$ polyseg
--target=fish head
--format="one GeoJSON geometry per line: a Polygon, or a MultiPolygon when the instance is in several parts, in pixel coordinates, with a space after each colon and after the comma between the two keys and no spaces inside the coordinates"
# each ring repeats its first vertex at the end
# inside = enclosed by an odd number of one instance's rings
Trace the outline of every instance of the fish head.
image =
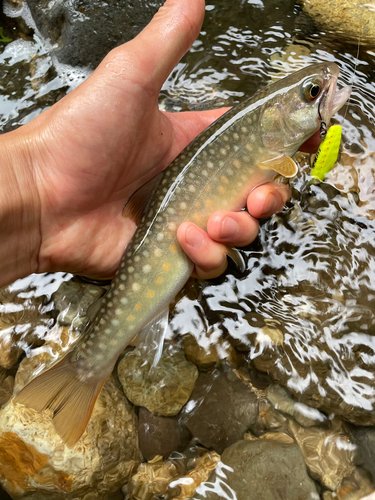
{"type": "Polygon", "coordinates": [[[277,82],[269,87],[269,95],[265,98],[260,115],[259,125],[263,146],[273,152],[294,155],[298,148],[320,129],[322,121],[327,125],[332,117],[344,104],[350,96],[351,88],[345,87],[338,91],[337,87],[339,68],[335,63],[318,63],[305,68],[277,82]]]}

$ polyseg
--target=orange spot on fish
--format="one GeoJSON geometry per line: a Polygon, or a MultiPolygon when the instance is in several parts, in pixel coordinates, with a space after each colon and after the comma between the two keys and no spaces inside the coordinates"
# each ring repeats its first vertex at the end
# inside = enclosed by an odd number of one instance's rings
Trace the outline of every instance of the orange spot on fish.
{"type": "Polygon", "coordinates": [[[163,283],[163,278],[159,276],[159,277],[156,278],[155,283],[159,285],[163,283]]]}
{"type": "Polygon", "coordinates": [[[171,266],[167,263],[164,263],[162,267],[164,271],[169,271],[170,267],[171,266]]]}
{"type": "Polygon", "coordinates": [[[208,199],[210,200],[206,200],[205,203],[205,205],[209,207],[212,206],[212,200],[208,199]]]}
{"type": "Polygon", "coordinates": [[[247,150],[251,152],[252,150],[253,152],[253,147],[249,144],[247,144],[246,147],[247,150]]]}
{"type": "Polygon", "coordinates": [[[147,295],[148,298],[152,298],[154,296],[154,292],[153,290],[149,290],[146,295],[147,295]]]}
{"type": "Polygon", "coordinates": [[[196,221],[199,222],[201,220],[201,216],[200,215],[196,213],[197,214],[193,214],[195,215],[193,216],[196,221]]]}
{"type": "Polygon", "coordinates": [[[133,315],[129,315],[127,319],[127,321],[133,321],[134,317],[133,315]]]}
{"type": "Polygon", "coordinates": [[[172,253],[176,253],[177,251],[177,247],[175,245],[171,245],[169,248],[169,249],[172,253]]]}
{"type": "Polygon", "coordinates": [[[235,160],[233,163],[233,164],[236,168],[240,168],[241,166],[241,162],[239,160],[235,160]]]}
{"type": "Polygon", "coordinates": [[[116,345],[117,342],[115,340],[111,340],[110,343],[110,345],[116,345]]]}
{"type": "Polygon", "coordinates": [[[223,183],[228,183],[229,182],[227,177],[223,176],[222,175],[221,180],[223,183]]]}
{"type": "Polygon", "coordinates": [[[210,191],[211,190],[211,186],[210,185],[206,185],[205,190],[206,191],[210,191]]]}
{"type": "Polygon", "coordinates": [[[201,207],[200,206],[200,201],[197,201],[194,206],[197,208],[201,207]]]}
{"type": "Polygon", "coordinates": [[[223,186],[219,186],[218,189],[218,190],[222,195],[225,191],[225,188],[223,186]]]}
{"type": "Polygon", "coordinates": [[[137,311],[139,311],[142,307],[141,303],[138,302],[135,306],[134,309],[137,311]]]}

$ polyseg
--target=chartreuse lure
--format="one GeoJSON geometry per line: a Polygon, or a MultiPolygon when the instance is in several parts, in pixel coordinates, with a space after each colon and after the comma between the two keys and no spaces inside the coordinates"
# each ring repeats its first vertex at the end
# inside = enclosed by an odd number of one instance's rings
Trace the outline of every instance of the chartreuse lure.
{"type": "Polygon", "coordinates": [[[342,127],[339,125],[333,125],[328,130],[316,154],[312,169],[311,170],[311,176],[323,181],[326,175],[333,167],[337,160],[339,152],[342,132],[342,127]]]}

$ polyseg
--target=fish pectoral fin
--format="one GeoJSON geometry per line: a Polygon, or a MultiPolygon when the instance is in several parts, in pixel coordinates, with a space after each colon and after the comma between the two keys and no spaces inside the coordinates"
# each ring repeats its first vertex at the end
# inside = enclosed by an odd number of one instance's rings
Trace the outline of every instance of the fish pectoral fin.
{"type": "Polygon", "coordinates": [[[168,328],[169,308],[166,308],[141,330],[131,343],[134,346],[144,348],[146,349],[146,355],[148,358],[152,367],[155,367],[159,361],[162,353],[166,332],[168,328]]]}
{"type": "Polygon", "coordinates": [[[93,321],[100,309],[103,303],[104,297],[104,295],[96,300],[87,308],[87,313],[86,311],[87,318],[91,321],[93,321]]]}
{"type": "Polygon", "coordinates": [[[127,202],[124,208],[122,213],[123,217],[128,218],[134,221],[137,226],[141,223],[142,217],[146,210],[154,192],[158,187],[163,175],[163,172],[161,172],[156,175],[150,180],[133,193],[127,202]]]}
{"type": "Polygon", "coordinates": [[[229,256],[236,266],[241,273],[245,272],[246,268],[245,262],[243,258],[242,254],[238,249],[234,247],[226,246],[226,252],[228,256],[229,256]]]}
{"type": "Polygon", "coordinates": [[[39,412],[48,409],[53,411],[52,421],[57,433],[68,447],[73,447],[77,442],[85,430],[91,416],[97,398],[111,371],[106,374],[101,373],[99,377],[89,377],[85,379],[79,376],[76,364],[68,354],[59,362],[43,373],[32,380],[29,384],[25,386],[15,398],[14,403],[22,404],[34,409],[39,412]]]}
{"type": "Polygon", "coordinates": [[[278,173],[286,178],[291,178],[295,176],[298,172],[298,167],[295,161],[288,155],[283,154],[276,157],[258,163],[259,167],[267,169],[271,169],[278,173]]]}

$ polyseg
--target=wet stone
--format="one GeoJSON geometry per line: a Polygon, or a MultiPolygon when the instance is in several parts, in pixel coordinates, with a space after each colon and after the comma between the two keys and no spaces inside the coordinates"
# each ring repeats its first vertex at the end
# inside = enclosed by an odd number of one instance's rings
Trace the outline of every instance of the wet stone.
{"type": "Polygon", "coordinates": [[[303,454],[306,464],[309,469],[312,476],[317,479],[326,487],[333,491],[337,490],[342,484],[344,478],[351,475],[355,470],[355,464],[356,446],[350,439],[347,428],[339,419],[334,419],[330,424],[328,428],[322,428],[316,427],[304,428],[290,420],[290,428],[303,454]]]}
{"type": "Polygon", "coordinates": [[[184,416],[188,428],[194,437],[205,447],[214,450],[220,454],[228,446],[242,438],[244,434],[256,420],[258,412],[257,397],[248,385],[243,382],[231,371],[223,372],[217,370],[211,374],[201,373],[189,401],[184,411],[184,416]]]}
{"type": "Polygon", "coordinates": [[[135,405],[145,407],[151,412],[163,416],[173,416],[177,414],[189,399],[198,376],[198,371],[195,365],[186,360],[184,353],[178,348],[172,345],[165,348],[159,361],[156,366],[152,367],[153,360],[149,360],[145,357],[143,349],[137,349],[126,354],[118,366],[118,376],[128,399],[135,405]]]}
{"type": "Polygon", "coordinates": [[[166,458],[174,451],[181,451],[189,442],[190,434],[186,427],[179,422],[177,418],[171,417],[165,417],[156,415],[150,412],[145,408],[141,407],[139,410],[139,421],[138,432],[140,449],[145,459],[149,461],[159,455],[166,458]]]}
{"type": "Polygon", "coordinates": [[[68,2],[51,2],[47,0],[26,0],[33,18],[42,35],[49,40],[53,48],[52,53],[63,63],[75,66],[96,67],[111,49],[133,38],[147,25],[159,8],[164,2],[157,1],[149,2],[136,2],[129,0],[103,2],[96,0],[75,0],[68,2]]]}
{"type": "Polygon", "coordinates": [[[144,463],[140,465],[135,475],[133,475],[126,488],[127,497],[133,500],[152,500],[165,493],[170,483],[181,475],[183,471],[180,466],[172,461],[163,461],[160,456],[148,463],[144,463]]]}
{"type": "Polygon", "coordinates": [[[366,469],[371,475],[372,480],[375,484],[375,427],[360,427],[354,428],[354,426],[351,430],[358,448],[358,453],[356,463],[360,465],[366,469]]]}
{"type": "Polygon", "coordinates": [[[44,304],[45,296],[36,296],[32,288],[24,290],[20,294],[18,288],[6,287],[0,290],[0,366],[9,369],[15,365],[27,346],[32,345],[37,346],[43,344],[43,340],[49,326],[53,324],[53,320],[48,313],[48,308],[44,304]]]}
{"type": "Polygon", "coordinates": [[[192,498],[196,500],[200,499],[211,500],[218,500],[223,498],[221,491],[226,492],[226,497],[241,500],[275,500],[275,492],[279,492],[279,498],[284,498],[288,500],[320,500],[314,483],[307,472],[300,449],[296,444],[283,443],[271,440],[241,440],[226,449],[222,455],[221,460],[207,482],[200,485],[192,498]]]}
{"type": "Polygon", "coordinates": [[[272,384],[267,390],[267,398],[276,409],[293,417],[295,421],[304,427],[308,427],[315,426],[326,421],[327,417],[317,409],[308,406],[302,403],[299,403],[293,400],[288,391],[284,388],[276,384],[272,384]]]}
{"type": "Polygon", "coordinates": [[[11,496],[36,500],[47,498],[54,500],[100,500],[110,498],[110,493],[118,490],[134,472],[141,460],[138,444],[137,429],[137,419],[132,408],[111,377],[106,383],[96,403],[86,431],[74,447],[68,448],[55,432],[49,410],[39,413],[22,405],[10,403],[0,413],[0,481],[2,486],[11,496]]]}
{"type": "Polygon", "coordinates": [[[369,45],[374,45],[375,41],[375,14],[374,5],[371,1],[367,2],[362,2],[362,0],[299,0],[305,10],[323,29],[334,32],[335,38],[339,37],[344,41],[356,44],[369,45]]]}
{"type": "Polygon", "coordinates": [[[52,299],[55,305],[55,309],[59,311],[58,318],[58,323],[62,326],[71,326],[75,329],[80,329],[90,318],[89,309],[91,305],[101,297],[105,291],[105,288],[97,285],[80,283],[74,280],[70,280],[62,283],[56,292],[52,295],[52,299]]]}

